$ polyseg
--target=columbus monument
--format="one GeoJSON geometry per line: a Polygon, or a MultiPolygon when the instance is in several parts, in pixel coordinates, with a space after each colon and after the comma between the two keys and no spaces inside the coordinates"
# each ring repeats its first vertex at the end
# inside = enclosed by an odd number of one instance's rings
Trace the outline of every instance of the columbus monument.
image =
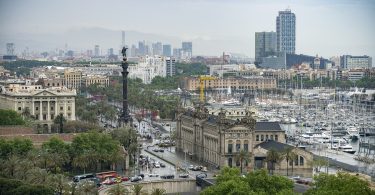
{"type": "Polygon", "coordinates": [[[122,69],[123,90],[123,104],[122,113],[119,119],[119,126],[124,126],[131,125],[132,121],[132,119],[129,112],[128,105],[128,94],[127,77],[129,72],[127,70],[129,65],[127,61],[126,52],[126,50],[129,48],[123,47],[122,52],[121,52],[123,56],[122,67],[123,71],[122,69]]]}

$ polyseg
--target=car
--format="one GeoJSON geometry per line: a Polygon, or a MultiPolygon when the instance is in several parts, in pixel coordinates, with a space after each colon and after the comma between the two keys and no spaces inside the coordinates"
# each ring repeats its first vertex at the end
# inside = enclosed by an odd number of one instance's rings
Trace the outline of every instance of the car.
{"type": "Polygon", "coordinates": [[[125,176],[124,176],[120,178],[122,179],[120,180],[125,181],[129,181],[130,178],[125,176]]]}
{"type": "Polygon", "coordinates": [[[164,179],[174,179],[174,175],[170,174],[166,174],[168,175],[162,175],[161,178],[164,179]]]}
{"type": "Polygon", "coordinates": [[[152,150],[154,151],[152,152],[158,152],[160,151],[156,148],[152,150]]]}
{"type": "Polygon", "coordinates": [[[185,173],[183,173],[178,176],[181,178],[188,178],[189,176],[189,174],[185,173]]]}
{"type": "Polygon", "coordinates": [[[160,167],[165,168],[167,166],[163,163],[160,163],[160,167]]]}
{"type": "Polygon", "coordinates": [[[159,152],[164,152],[164,150],[163,149],[159,149],[159,152]]]}
{"type": "Polygon", "coordinates": [[[194,168],[194,165],[190,165],[188,169],[191,170],[195,169],[194,168]]]}
{"type": "Polygon", "coordinates": [[[115,178],[113,177],[108,177],[101,183],[104,185],[111,185],[117,183],[115,178]]]}
{"type": "Polygon", "coordinates": [[[137,182],[142,180],[142,177],[140,176],[133,176],[135,177],[131,177],[130,181],[133,182],[137,182]]]}
{"type": "Polygon", "coordinates": [[[149,177],[159,177],[159,175],[155,173],[151,173],[150,175],[149,173],[149,177]]]}
{"type": "Polygon", "coordinates": [[[160,164],[159,163],[155,163],[154,166],[156,168],[160,168],[160,164]]]}
{"type": "Polygon", "coordinates": [[[139,176],[143,179],[145,176],[143,173],[141,173],[137,175],[139,176]]]}
{"type": "Polygon", "coordinates": [[[191,170],[196,171],[200,171],[201,169],[201,167],[200,166],[196,166],[191,170]]]}
{"type": "Polygon", "coordinates": [[[203,172],[207,172],[207,167],[202,167],[201,171],[203,172]]]}

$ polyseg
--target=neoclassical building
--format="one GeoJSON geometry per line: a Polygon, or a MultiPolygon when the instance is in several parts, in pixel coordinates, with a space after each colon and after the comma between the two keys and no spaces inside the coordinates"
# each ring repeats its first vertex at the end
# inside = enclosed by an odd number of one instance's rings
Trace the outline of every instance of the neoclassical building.
{"type": "Polygon", "coordinates": [[[12,84],[6,87],[0,85],[0,109],[10,109],[22,114],[26,112],[35,118],[40,125],[48,129],[53,122],[54,118],[62,113],[66,120],[76,120],[75,111],[75,103],[76,91],[68,89],[64,87],[52,87],[44,89],[41,85],[26,85],[12,84]]]}
{"type": "MultiPolygon", "coordinates": [[[[274,142],[289,146],[286,144],[285,133],[277,122],[257,122],[253,117],[251,112],[247,110],[245,116],[241,119],[234,120],[226,118],[225,111],[223,108],[217,116],[209,114],[206,108],[200,106],[194,110],[186,110],[178,107],[177,122],[177,142],[176,149],[181,152],[186,152],[192,158],[197,159],[205,164],[217,167],[230,166],[240,166],[240,163],[236,159],[237,154],[242,150],[249,152],[251,156],[251,163],[246,163],[244,167],[248,169],[255,168],[266,168],[267,165],[265,157],[268,150],[272,149],[263,143],[274,142]]],[[[312,154],[306,151],[299,153],[305,161],[312,160],[312,154]]],[[[294,166],[295,169],[302,168],[310,168],[307,163],[303,163],[304,167],[294,166]]],[[[285,169],[286,163],[280,163],[279,169],[285,169]]],[[[299,151],[303,149],[293,147],[295,151],[299,151]]],[[[277,151],[283,152],[278,149],[277,151]]]]}

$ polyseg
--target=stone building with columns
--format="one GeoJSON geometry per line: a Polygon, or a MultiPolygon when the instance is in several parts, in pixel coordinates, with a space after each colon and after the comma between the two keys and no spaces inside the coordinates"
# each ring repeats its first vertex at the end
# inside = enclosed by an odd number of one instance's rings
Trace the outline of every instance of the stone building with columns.
{"type": "MultiPolygon", "coordinates": [[[[180,152],[185,152],[190,158],[198,160],[206,165],[216,167],[231,166],[240,166],[240,162],[235,158],[242,149],[249,153],[251,159],[250,163],[244,163],[244,169],[261,168],[266,168],[264,165],[265,161],[264,156],[267,152],[267,148],[260,149],[260,144],[270,141],[281,143],[286,145],[285,133],[277,122],[256,122],[251,111],[247,110],[243,118],[235,120],[227,118],[223,108],[217,115],[208,114],[208,110],[204,107],[198,107],[194,110],[186,110],[178,107],[177,122],[177,141],[176,150],[180,152]],[[260,158],[256,155],[260,155],[260,158]]],[[[312,153],[303,153],[305,159],[312,159],[312,153]]],[[[306,168],[310,164],[306,163],[304,167],[294,167],[297,168],[306,168]]],[[[280,169],[286,169],[283,165],[280,169]]],[[[302,150],[297,147],[296,150],[302,150]]]]}
{"type": "Polygon", "coordinates": [[[10,109],[15,111],[21,114],[25,114],[26,112],[31,116],[36,119],[38,124],[46,129],[50,129],[51,124],[53,124],[54,118],[62,113],[66,120],[76,120],[75,111],[75,103],[76,91],[68,89],[64,87],[52,87],[44,89],[41,85],[26,85],[12,84],[6,87],[0,85],[0,109],[10,109]]]}

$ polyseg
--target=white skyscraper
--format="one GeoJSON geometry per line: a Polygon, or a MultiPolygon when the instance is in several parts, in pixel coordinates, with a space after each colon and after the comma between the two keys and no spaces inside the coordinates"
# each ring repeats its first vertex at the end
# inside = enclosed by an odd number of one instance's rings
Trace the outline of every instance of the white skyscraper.
{"type": "Polygon", "coordinates": [[[278,52],[284,52],[290,54],[294,54],[295,52],[296,38],[296,27],[295,29],[296,23],[295,24],[296,20],[295,14],[291,12],[292,11],[288,9],[284,11],[279,11],[279,15],[277,17],[276,22],[277,30],[276,28],[277,34],[277,48],[278,52]]]}

